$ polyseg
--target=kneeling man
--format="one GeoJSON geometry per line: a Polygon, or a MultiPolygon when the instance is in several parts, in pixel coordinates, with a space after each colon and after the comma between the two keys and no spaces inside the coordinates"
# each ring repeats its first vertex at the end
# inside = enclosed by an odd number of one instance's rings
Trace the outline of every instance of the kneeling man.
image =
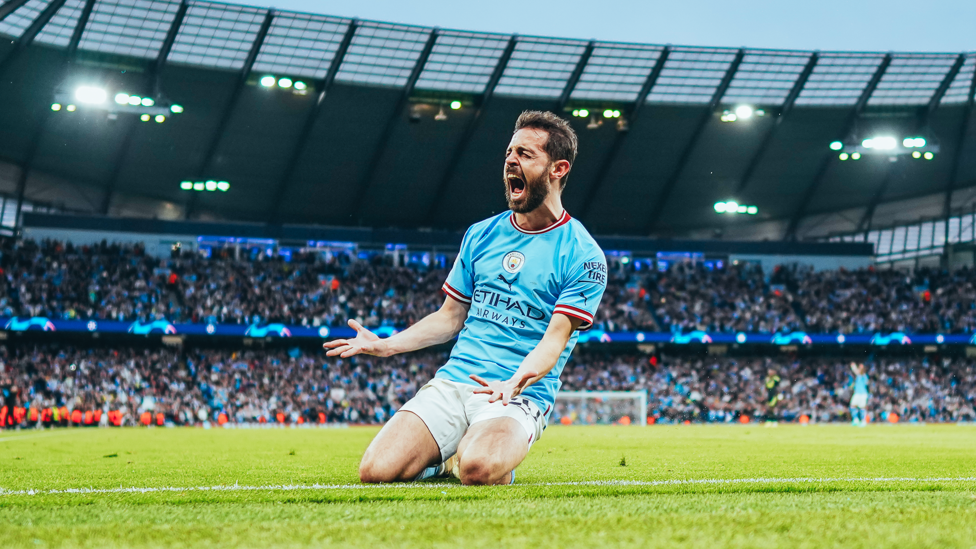
{"type": "Polygon", "coordinates": [[[577,153],[577,137],[568,123],[550,112],[526,111],[518,119],[505,158],[503,177],[509,210],[471,226],[463,238],[458,257],[442,289],[448,295],[440,309],[403,331],[383,341],[354,321],[348,322],[357,332],[355,338],[327,342],[328,356],[350,357],[361,353],[387,357],[458,339],[448,361],[424,387],[393,416],[367,448],[358,472],[363,482],[410,481],[453,473],[465,484],[508,484],[514,481],[514,471],[544,431],[561,383],[558,378],[576,343],[577,331],[590,328],[606,285],[607,270],[605,256],[586,229],[563,209],[560,196],[577,153]]]}

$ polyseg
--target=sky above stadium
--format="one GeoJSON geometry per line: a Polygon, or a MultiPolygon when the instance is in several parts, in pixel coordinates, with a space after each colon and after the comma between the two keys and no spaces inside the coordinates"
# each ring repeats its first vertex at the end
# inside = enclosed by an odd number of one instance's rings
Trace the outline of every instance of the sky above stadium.
{"type": "Polygon", "coordinates": [[[914,0],[737,0],[690,0],[668,1],[583,0],[500,2],[425,0],[237,0],[233,3],[366,19],[465,30],[660,44],[863,51],[923,51],[956,52],[976,50],[976,34],[971,29],[976,16],[976,3],[972,0],[935,0],[927,3],[914,0]]]}

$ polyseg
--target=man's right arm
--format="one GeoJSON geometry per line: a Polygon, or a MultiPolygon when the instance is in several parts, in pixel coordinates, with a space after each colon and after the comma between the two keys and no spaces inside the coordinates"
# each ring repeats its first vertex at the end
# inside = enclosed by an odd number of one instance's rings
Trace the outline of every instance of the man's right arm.
{"type": "Polygon", "coordinates": [[[349,320],[348,325],[358,333],[353,339],[338,339],[326,343],[322,346],[328,350],[327,356],[338,356],[345,358],[360,354],[366,354],[383,357],[417,350],[434,345],[447,342],[456,336],[461,330],[467,317],[469,306],[448,296],[439,310],[425,317],[409,328],[386,339],[381,339],[354,320],[349,320]]]}

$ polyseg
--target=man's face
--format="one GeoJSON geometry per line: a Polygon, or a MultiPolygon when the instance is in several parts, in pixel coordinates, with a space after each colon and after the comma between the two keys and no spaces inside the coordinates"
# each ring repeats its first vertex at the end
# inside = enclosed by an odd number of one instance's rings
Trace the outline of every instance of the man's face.
{"type": "Polygon", "coordinates": [[[548,196],[550,191],[549,169],[550,161],[545,149],[549,134],[542,130],[531,128],[523,128],[514,134],[507,150],[503,175],[505,187],[505,195],[510,209],[517,213],[528,213],[541,206],[548,196]]]}

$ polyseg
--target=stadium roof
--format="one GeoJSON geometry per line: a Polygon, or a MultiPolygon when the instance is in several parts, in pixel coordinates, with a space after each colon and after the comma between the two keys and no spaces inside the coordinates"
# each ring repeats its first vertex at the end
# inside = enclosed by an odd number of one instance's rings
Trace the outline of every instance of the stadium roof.
{"type": "Polygon", "coordinates": [[[877,211],[905,217],[936,216],[960,204],[959,193],[948,201],[946,190],[976,187],[976,141],[973,137],[974,51],[941,54],[821,52],[649,45],[478,33],[313,15],[207,2],[148,0],[5,0],[0,9],[0,159],[13,167],[0,172],[0,192],[63,203],[67,209],[115,214],[309,224],[460,228],[502,209],[501,158],[517,114],[526,109],[549,109],[570,117],[580,137],[580,152],[563,199],[568,210],[599,234],[700,236],[716,228],[741,237],[779,237],[878,225],[877,211]],[[158,103],[146,123],[137,110],[112,112],[79,103],[77,110],[52,111],[51,104],[84,84],[107,90],[109,106],[117,92],[152,98],[158,103]],[[846,150],[873,136],[924,137],[933,160],[866,150],[861,159],[844,161],[828,144],[843,140],[846,150]],[[712,204],[733,199],[759,208],[757,216],[716,214],[712,204]],[[182,190],[181,181],[229,181],[228,192],[182,190]],[[159,124],[151,120],[172,102],[186,109],[159,124]],[[739,105],[750,105],[757,115],[730,121],[739,105]],[[918,198],[925,207],[885,207],[918,198]]]}

